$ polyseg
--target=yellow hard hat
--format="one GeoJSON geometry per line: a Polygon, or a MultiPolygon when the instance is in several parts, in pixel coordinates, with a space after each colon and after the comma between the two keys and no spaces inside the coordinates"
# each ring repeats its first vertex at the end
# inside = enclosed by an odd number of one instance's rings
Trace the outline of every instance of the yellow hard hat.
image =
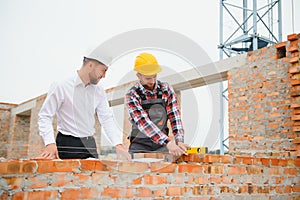
{"type": "Polygon", "coordinates": [[[157,60],[156,59],[152,54],[146,53],[141,53],[141,54],[137,56],[135,61],[134,70],[144,75],[148,76],[156,74],[162,71],[161,67],[158,64],[157,60]]]}

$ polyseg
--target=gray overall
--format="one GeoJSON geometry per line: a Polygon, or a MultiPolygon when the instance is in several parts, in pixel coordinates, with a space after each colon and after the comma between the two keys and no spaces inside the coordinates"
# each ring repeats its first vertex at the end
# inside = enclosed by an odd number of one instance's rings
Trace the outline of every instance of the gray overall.
{"type": "MultiPolygon", "coordinates": [[[[139,88],[137,88],[136,91],[142,99],[141,104],[143,108],[147,113],[150,119],[164,134],[168,135],[169,130],[167,126],[167,117],[165,101],[162,98],[162,93],[161,89],[158,89],[157,98],[158,99],[153,99],[147,100],[145,95],[143,94],[139,88]]],[[[129,153],[133,153],[154,152],[152,151],[159,152],[168,152],[168,150],[165,146],[158,144],[154,143],[152,139],[143,133],[139,131],[135,124],[132,124],[132,128],[131,135],[129,138],[130,140],[129,153]]]]}

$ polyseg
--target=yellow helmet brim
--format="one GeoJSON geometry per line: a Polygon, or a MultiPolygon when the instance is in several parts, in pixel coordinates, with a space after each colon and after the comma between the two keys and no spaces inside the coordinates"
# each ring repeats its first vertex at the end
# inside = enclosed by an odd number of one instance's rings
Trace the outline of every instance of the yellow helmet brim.
{"type": "Polygon", "coordinates": [[[136,66],[134,69],[134,70],[143,75],[149,76],[152,75],[157,74],[162,71],[162,69],[159,65],[155,64],[146,64],[148,65],[144,65],[136,66]]]}

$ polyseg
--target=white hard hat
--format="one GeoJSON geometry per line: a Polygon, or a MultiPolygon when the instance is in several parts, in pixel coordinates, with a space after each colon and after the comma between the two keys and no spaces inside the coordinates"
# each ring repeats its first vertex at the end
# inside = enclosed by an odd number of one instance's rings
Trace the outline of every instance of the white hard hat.
{"type": "Polygon", "coordinates": [[[89,54],[89,55],[83,57],[95,60],[107,66],[108,68],[111,65],[112,61],[112,57],[108,55],[100,49],[98,48],[96,48],[96,49],[89,54]]]}

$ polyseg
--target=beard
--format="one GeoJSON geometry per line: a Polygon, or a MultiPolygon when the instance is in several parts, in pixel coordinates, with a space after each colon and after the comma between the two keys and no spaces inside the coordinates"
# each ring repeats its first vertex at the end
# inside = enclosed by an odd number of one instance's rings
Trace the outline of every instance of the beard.
{"type": "Polygon", "coordinates": [[[153,90],[155,86],[155,84],[151,85],[142,84],[145,89],[149,90],[153,90]]]}
{"type": "Polygon", "coordinates": [[[98,84],[99,80],[100,82],[101,76],[97,78],[95,74],[93,74],[89,73],[90,84],[94,84],[94,85],[98,84]]]}

